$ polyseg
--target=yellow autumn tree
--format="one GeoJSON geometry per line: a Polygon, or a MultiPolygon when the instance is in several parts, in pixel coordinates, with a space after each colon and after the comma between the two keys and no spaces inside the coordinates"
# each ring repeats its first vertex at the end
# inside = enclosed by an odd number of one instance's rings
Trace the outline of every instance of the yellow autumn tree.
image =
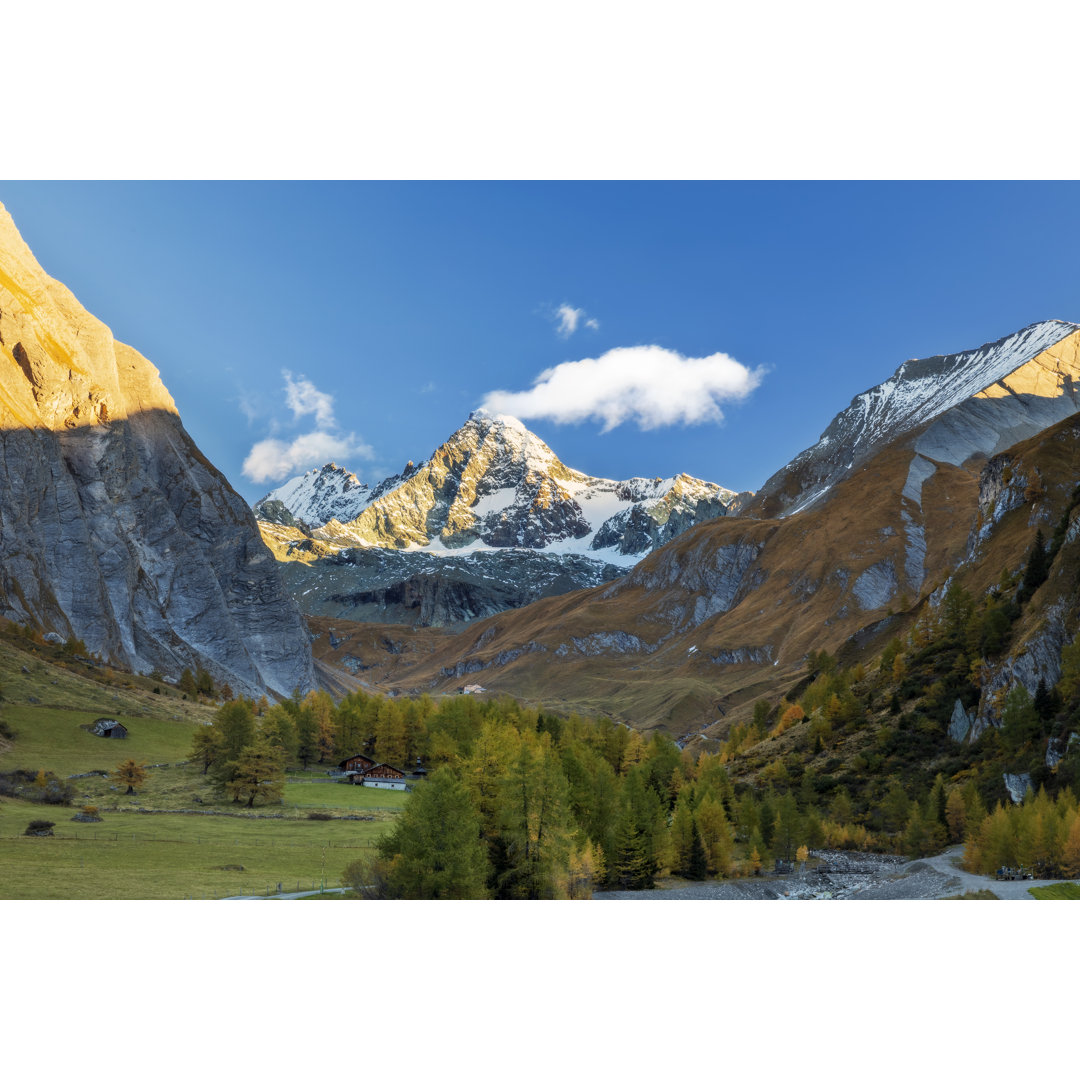
{"type": "Polygon", "coordinates": [[[591,900],[595,884],[603,881],[605,870],[602,850],[586,838],[583,846],[571,852],[566,870],[565,877],[559,884],[559,893],[572,900],[591,900]]]}
{"type": "Polygon", "coordinates": [[[715,798],[712,792],[706,792],[698,806],[695,817],[706,855],[707,865],[710,872],[721,877],[728,876],[731,872],[733,849],[733,836],[722,803],[715,798]]]}
{"type": "Polygon", "coordinates": [[[795,703],[784,709],[777,723],[769,733],[770,738],[777,738],[796,724],[802,722],[806,715],[801,705],[795,703]]]}
{"type": "Polygon", "coordinates": [[[127,788],[126,794],[130,795],[135,794],[136,789],[142,786],[146,779],[145,762],[141,764],[136,763],[134,759],[128,759],[118,765],[113,775],[113,779],[119,783],[126,784],[127,788]]]}
{"type": "Polygon", "coordinates": [[[1080,877],[1080,811],[1073,810],[1065,817],[1064,822],[1066,829],[1065,838],[1060,861],[1061,872],[1065,876],[1071,878],[1080,877]]]}
{"type": "Polygon", "coordinates": [[[966,808],[963,796],[959,788],[954,788],[947,797],[945,810],[947,827],[950,841],[955,843],[963,840],[966,824],[966,808]]]}
{"type": "Polygon", "coordinates": [[[760,874],[763,864],[761,856],[756,846],[751,849],[748,862],[750,873],[754,875],[760,874]]]}
{"type": "Polygon", "coordinates": [[[635,765],[640,763],[646,757],[646,746],[642,735],[634,729],[629,734],[622,758],[620,772],[624,774],[635,765]]]}

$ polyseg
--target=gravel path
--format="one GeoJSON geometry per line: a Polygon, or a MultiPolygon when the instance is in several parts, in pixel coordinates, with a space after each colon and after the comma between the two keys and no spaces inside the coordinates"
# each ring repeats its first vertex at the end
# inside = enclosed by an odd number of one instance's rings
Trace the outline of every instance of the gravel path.
{"type": "Polygon", "coordinates": [[[321,890],[312,890],[288,893],[272,893],[268,895],[244,895],[223,897],[222,900],[241,900],[245,901],[256,900],[294,900],[322,893],[339,893],[349,891],[345,888],[334,887],[321,890]]]}

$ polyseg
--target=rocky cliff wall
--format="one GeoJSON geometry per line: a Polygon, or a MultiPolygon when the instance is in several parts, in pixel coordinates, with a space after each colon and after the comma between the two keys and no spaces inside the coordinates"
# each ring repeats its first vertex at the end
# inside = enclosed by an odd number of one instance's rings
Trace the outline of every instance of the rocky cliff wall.
{"type": "Polygon", "coordinates": [[[44,273],[19,235],[8,213],[0,206],[0,615],[84,640],[89,650],[142,673],[157,669],[172,676],[198,664],[240,693],[289,692],[315,685],[309,638],[296,606],[285,593],[274,559],[261,540],[252,512],[192,442],[156,369],[135,350],[116,341],[107,327],[84,310],[69,290],[44,273]]]}

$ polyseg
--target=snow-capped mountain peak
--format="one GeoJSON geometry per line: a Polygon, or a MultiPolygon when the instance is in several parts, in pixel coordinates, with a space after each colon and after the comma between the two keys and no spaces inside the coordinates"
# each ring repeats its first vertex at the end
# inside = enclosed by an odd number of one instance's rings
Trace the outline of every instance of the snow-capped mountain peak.
{"type": "Polygon", "coordinates": [[[672,478],[613,480],[592,477],[564,465],[550,447],[515,417],[478,410],[424,462],[382,482],[372,490],[332,464],[293,479],[255,504],[258,517],[279,525],[299,525],[318,540],[336,547],[376,547],[426,551],[434,555],[523,547],[559,555],[581,555],[629,567],[655,547],[699,521],[723,515],[735,492],[683,474],[672,478]]]}
{"type": "Polygon", "coordinates": [[[350,520],[358,515],[371,500],[371,489],[351,472],[331,462],[321,467],[292,478],[254,504],[257,517],[280,524],[291,525],[295,523],[310,529],[321,527],[333,519],[350,520]]]}

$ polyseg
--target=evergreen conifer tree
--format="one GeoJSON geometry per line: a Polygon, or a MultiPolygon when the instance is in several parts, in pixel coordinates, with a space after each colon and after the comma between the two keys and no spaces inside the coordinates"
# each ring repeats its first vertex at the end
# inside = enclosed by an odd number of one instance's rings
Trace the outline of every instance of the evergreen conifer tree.
{"type": "Polygon", "coordinates": [[[708,872],[706,854],[699,829],[696,821],[693,821],[691,846],[686,876],[691,880],[704,881],[708,872]]]}

